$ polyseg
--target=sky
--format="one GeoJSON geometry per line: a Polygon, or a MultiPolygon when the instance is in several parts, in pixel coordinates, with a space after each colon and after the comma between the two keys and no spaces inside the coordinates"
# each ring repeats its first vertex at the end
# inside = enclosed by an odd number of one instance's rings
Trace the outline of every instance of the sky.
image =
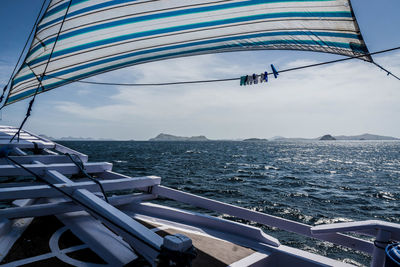
{"type": "MultiPolygon", "coordinates": [[[[285,73],[265,84],[242,87],[236,82],[158,87],[125,87],[93,85],[74,83],[37,96],[31,116],[24,128],[35,133],[56,137],[72,136],[77,137],[109,138],[121,140],[146,140],[161,133],[166,133],[183,136],[204,135],[211,139],[269,138],[275,136],[312,138],[326,134],[339,135],[355,135],[367,133],[400,137],[400,82],[371,64],[358,60],[353,60],[320,67],[285,73]]],[[[342,58],[340,56],[313,52],[285,51],[248,51],[180,58],[139,65],[89,78],[90,81],[130,83],[147,83],[237,77],[251,73],[262,73],[271,64],[280,69],[342,58]]],[[[41,0],[0,0],[0,83],[1,89],[7,82],[41,6],[41,0]]],[[[400,15],[400,0],[352,0],[352,4],[365,41],[371,52],[400,46],[400,15]]],[[[0,124],[18,126],[24,118],[29,99],[3,108],[0,124]]],[[[373,60],[400,76],[400,50],[375,56],[373,60]]]]}

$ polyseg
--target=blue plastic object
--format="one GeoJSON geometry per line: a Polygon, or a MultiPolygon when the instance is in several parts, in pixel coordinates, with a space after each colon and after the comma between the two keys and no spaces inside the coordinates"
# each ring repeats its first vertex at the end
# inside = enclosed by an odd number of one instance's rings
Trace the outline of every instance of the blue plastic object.
{"type": "Polygon", "coordinates": [[[387,246],[385,250],[386,252],[386,258],[385,267],[399,267],[400,265],[400,243],[395,243],[387,246]]]}
{"type": "Polygon", "coordinates": [[[276,79],[279,74],[277,70],[276,69],[273,64],[271,64],[271,68],[273,72],[273,74],[275,78],[276,79]]]}

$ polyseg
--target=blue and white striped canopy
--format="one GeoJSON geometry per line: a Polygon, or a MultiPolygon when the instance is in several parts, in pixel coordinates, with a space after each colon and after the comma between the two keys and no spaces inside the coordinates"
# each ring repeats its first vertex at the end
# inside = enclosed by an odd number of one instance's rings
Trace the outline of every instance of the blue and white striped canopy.
{"type": "Polygon", "coordinates": [[[38,88],[39,93],[61,86],[74,81],[116,69],[143,63],[171,58],[194,55],[244,50],[281,49],[315,51],[332,53],[349,56],[363,55],[368,52],[359,30],[349,0],[162,0],[52,0],[37,27],[37,31],[25,61],[14,77],[6,104],[12,103],[33,95],[38,88]],[[40,77],[43,77],[42,86],[38,85],[40,77]]]}

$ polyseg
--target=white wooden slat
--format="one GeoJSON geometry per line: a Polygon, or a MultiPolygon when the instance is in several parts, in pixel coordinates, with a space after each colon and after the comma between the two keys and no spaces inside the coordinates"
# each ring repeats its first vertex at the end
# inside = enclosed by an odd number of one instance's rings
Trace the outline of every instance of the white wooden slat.
{"type": "MultiPolygon", "coordinates": [[[[117,179],[126,178],[130,178],[129,176],[114,172],[110,170],[111,171],[106,171],[98,175],[100,178],[105,179],[117,179]]],[[[152,176],[148,176],[151,177],[159,178],[160,177],[152,176]]]]}
{"type": "Polygon", "coordinates": [[[78,211],[80,212],[75,212],[57,215],[57,218],[64,224],[77,236],[111,266],[122,266],[138,258],[137,257],[128,244],[115,234],[104,226],[101,222],[91,217],[84,211],[78,211]]]}
{"type": "MultiPolygon", "coordinates": [[[[124,213],[98,197],[88,190],[79,188],[71,192],[76,202],[79,201],[86,211],[101,221],[120,235],[134,248],[138,251],[151,262],[155,262],[154,261],[158,255],[157,249],[159,251],[163,242],[163,238],[153,232],[124,213]]],[[[82,217],[86,212],[75,212],[83,221],[75,222],[71,225],[71,229],[74,233],[74,228],[80,229],[84,235],[88,235],[93,230],[92,226],[93,222],[93,218],[86,218],[82,217]]],[[[60,178],[62,174],[45,177],[48,182],[64,182],[69,179],[66,177],[60,178]]],[[[59,215],[59,217],[67,216],[67,218],[73,217],[74,215],[70,213],[70,214],[59,215]]],[[[110,244],[106,247],[110,250],[115,250],[115,248],[110,248],[110,244]]],[[[98,231],[94,231],[96,237],[98,231]]],[[[109,238],[109,235],[104,236],[109,238]]],[[[105,227],[102,224],[101,227],[105,227]]],[[[90,246],[90,241],[88,245],[90,246]]]]}
{"type": "Polygon", "coordinates": [[[26,153],[19,148],[18,147],[14,147],[12,151],[13,154],[17,154],[19,156],[25,156],[28,154],[26,153]]]}
{"type": "MultiPolygon", "coordinates": [[[[260,223],[269,226],[311,237],[315,237],[311,232],[311,226],[270,215],[263,213],[250,210],[240,207],[202,197],[163,186],[154,186],[152,193],[161,196],[199,207],[219,212],[223,214],[228,214],[240,218],[260,223]]],[[[371,254],[373,249],[373,244],[368,241],[338,233],[331,233],[324,235],[318,235],[319,239],[327,241],[371,254]]]]}
{"type": "MultiPolygon", "coordinates": [[[[21,139],[20,142],[17,142],[16,140],[11,143],[12,145],[16,145],[18,147],[22,149],[34,149],[35,147],[33,143],[31,142],[25,141],[21,139]]],[[[53,143],[44,143],[40,142],[37,144],[39,149],[42,149],[47,148],[51,149],[55,147],[55,144],[53,143]]],[[[0,140],[0,146],[9,144],[9,140],[0,140]]]]}
{"type": "MultiPolygon", "coordinates": [[[[28,155],[24,156],[8,156],[12,159],[16,161],[21,164],[29,164],[36,160],[39,161],[44,164],[68,163],[72,163],[70,158],[66,156],[62,155],[28,155]]],[[[10,164],[10,161],[4,158],[0,158],[0,164],[4,165],[9,164],[10,164]]]]}
{"type": "MultiPolygon", "coordinates": [[[[5,219],[0,219],[0,263],[8,253],[11,248],[15,242],[22,234],[29,225],[34,218],[24,218],[22,219],[11,220],[5,219]]],[[[14,201],[15,205],[20,205],[18,206],[23,207],[34,203],[34,200],[25,199],[17,202],[14,201]]]]}
{"type": "Polygon", "coordinates": [[[64,154],[67,153],[77,155],[82,161],[83,162],[87,162],[88,160],[88,156],[84,154],[74,150],[61,145],[57,143],[55,143],[54,149],[59,152],[64,154]]]}
{"type": "MultiPolygon", "coordinates": [[[[46,170],[55,170],[60,172],[66,175],[79,173],[79,168],[73,163],[57,163],[55,164],[44,165],[36,164],[25,164],[24,166],[33,172],[39,175],[43,175],[46,170]]],[[[23,169],[17,166],[13,165],[0,165],[0,176],[10,176],[27,175],[31,175],[30,173],[23,169]]],[[[111,170],[113,164],[105,162],[101,162],[99,163],[85,163],[85,170],[89,173],[100,173],[104,171],[111,170]]]]}
{"type": "Polygon", "coordinates": [[[159,251],[163,242],[163,238],[156,234],[124,213],[105,202],[93,194],[84,189],[79,189],[74,192],[74,197],[90,206],[91,209],[90,214],[100,220],[115,232],[119,234],[134,249],[150,262],[154,262],[159,255],[159,251]],[[98,216],[99,213],[103,216],[98,216]]]}
{"type": "MultiPolygon", "coordinates": [[[[1,129],[0,130],[0,136],[12,136],[18,131],[12,131],[1,129]]],[[[20,136],[31,136],[28,133],[24,132],[20,132],[20,136]]]]}
{"type": "MultiPolygon", "coordinates": [[[[16,137],[11,143],[21,149],[31,149],[35,148],[34,142],[36,143],[39,149],[50,148],[54,148],[55,144],[55,143],[51,141],[30,133],[24,130],[23,129],[20,133],[19,138],[19,142],[16,137]]],[[[0,146],[9,144],[10,140],[18,130],[18,128],[5,126],[7,127],[4,127],[0,128],[0,146]]]]}
{"type": "MultiPolygon", "coordinates": [[[[17,145],[21,143],[22,141],[30,143],[36,143],[38,145],[40,144],[49,146],[54,147],[54,143],[46,142],[38,139],[30,138],[20,138],[20,139],[19,143],[18,140],[14,139],[12,143],[17,145]]],[[[10,139],[4,139],[0,138],[1,143],[2,142],[7,142],[8,144],[10,139]]]]}
{"type": "Polygon", "coordinates": [[[48,149],[45,149],[43,150],[45,155],[60,155],[58,153],[48,149]]]}
{"type": "MultiPolygon", "coordinates": [[[[110,170],[111,171],[105,171],[101,173],[98,174],[98,177],[102,179],[106,179],[109,180],[114,179],[131,178],[130,176],[129,176],[114,172],[110,170]]],[[[162,181],[161,180],[161,178],[157,176],[145,176],[148,177],[162,181]]]]}
{"type": "MultiPolygon", "coordinates": [[[[53,143],[52,141],[48,140],[44,140],[39,137],[26,133],[20,133],[19,139],[22,140],[31,140],[35,142],[52,143],[53,143]]],[[[8,133],[0,132],[0,140],[10,140],[14,135],[14,133],[8,133]]],[[[16,136],[14,140],[17,140],[18,136],[17,138],[16,136]]]]}
{"type": "Polygon", "coordinates": [[[252,266],[256,267],[257,266],[266,266],[267,263],[266,262],[269,255],[262,253],[256,252],[244,258],[229,265],[228,267],[235,267],[252,266]]]}
{"type": "Polygon", "coordinates": [[[246,239],[256,243],[267,244],[274,247],[279,247],[281,243],[277,239],[264,233],[261,229],[250,225],[247,225],[224,219],[211,216],[194,212],[186,211],[151,203],[137,203],[124,207],[123,211],[132,216],[141,215],[158,218],[187,225],[196,227],[202,229],[208,233],[212,230],[212,235],[217,234],[220,239],[222,234],[222,236],[234,236],[237,240],[241,239],[242,241],[246,239]]]}
{"type": "MultiPolygon", "coordinates": [[[[84,154],[56,143],[41,136],[31,133],[27,131],[23,130],[20,134],[20,142],[14,141],[11,143],[16,145],[20,148],[35,148],[31,141],[37,142],[40,149],[54,149],[62,153],[67,153],[74,154],[79,156],[83,162],[88,162],[88,156],[84,154]]],[[[4,145],[9,143],[9,141],[12,137],[17,131],[18,129],[14,127],[8,126],[4,126],[0,128],[0,145],[4,145]],[[3,139],[3,137],[6,138],[7,139],[3,139]]]]}
{"type": "Polygon", "coordinates": [[[311,228],[311,231],[315,234],[320,234],[336,232],[355,232],[355,231],[378,228],[390,231],[396,230],[400,230],[398,224],[388,222],[384,222],[376,220],[365,220],[367,221],[348,222],[329,224],[319,225],[311,228]]]}
{"type": "Polygon", "coordinates": [[[9,232],[11,228],[11,221],[6,218],[1,217],[0,220],[0,238],[9,232]]]}
{"type": "MultiPolygon", "coordinates": [[[[33,217],[51,215],[79,211],[83,210],[84,208],[71,201],[62,201],[50,203],[31,205],[33,206],[19,207],[15,207],[2,209],[0,213],[0,218],[6,218],[11,219],[18,218],[33,217]]],[[[120,206],[128,204],[151,200],[156,198],[156,195],[140,193],[139,194],[135,194],[116,196],[109,197],[108,199],[111,205],[116,206],[120,206]]],[[[0,224],[0,237],[1,235],[1,222],[0,224]]]]}
{"type": "Polygon", "coordinates": [[[107,224],[107,220],[111,222],[115,225],[122,227],[129,234],[133,234],[141,239],[146,241],[155,247],[160,248],[163,243],[163,239],[159,236],[121,211],[109,204],[92,193],[85,189],[78,189],[74,191],[73,195],[75,198],[89,206],[91,210],[90,213],[107,224]],[[101,218],[96,215],[101,213],[101,218]],[[96,211],[96,213],[91,213],[92,210],[96,211]],[[104,222],[103,218],[107,218],[104,222]]]}
{"type": "Polygon", "coordinates": [[[400,240],[400,227],[398,224],[376,220],[365,220],[367,221],[347,222],[341,223],[327,224],[315,226],[311,228],[311,232],[316,235],[343,232],[354,232],[363,234],[376,236],[378,230],[383,230],[392,233],[392,239],[400,240]]]}
{"type": "MultiPolygon", "coordinates": [[[[12,136],[19,130],[15,129],[1,129],[2,136],[3,135],[8,135],[12,136]]],[[[20,133],[20,136],[24,136],[22,135],[28,136],[29,134],[22,130],[20,133]]]]}
{"type": "Polygon", "coordinates": [[[30,181],[26,182],[10,182],[4,183],[0,182],[0,189],[2,188],[6,188],[19,187],[19,188],[27,186],[38,185],[44,185],[44,183],[35,181],[30,181]]]}
{"type": "Polygon", "coordinates": [[[0,238],[0,262],[8,253],[12,246],[22,234],[29,225],[33,219],[34,218],[22,218],[24,219],[19,219],[12,221],[8,222],[10,223],[8,231],[5,235],[1,235],[0,238]]]}
{"type": "Polygon", "coordinates": [[[57,182],[61,183],[65,183],[65,184],[70,186],[74,184],[73,181],[72,181],[60,173],[54,170],[50,170],[46,171],[46,177],[48,177],[52,179],[57,180],[57,182]]]}
{"type": "Polygon", "coordinates": [[[46,142],[53,143],[54,143],[54,142],[48,139],[38,135],[25,130],[24,132],[25,132],[31,136],[35,137],[46,142]]]}
{"type": "MultiPolygon", "coordinates": [[[[10,128],[6,129],[1,129],[1,133],[2,131],[4,134],[15,135],[13,134],[17,133],[18,129],[16,128],[10,128]]],[[[27,131],[23,130],[21,131],[20,132],[20,136],[23,135],[30,135],[27,131]]]]}
{"type": "MultiPolygon", "coordinates": [[[[0,129],[0,137],[13,137],[17,131],[7,131],[7,130],[5,131],[0,129]]],[[[20,138],[24,138],[29,137],[34,138],[34,136],[33,136],[28,133],[24,132],[20,132],[20,138]]]]}
{"type": "MultiPolygon", "coordinates": [[[[63,196],[63,194],[47,185],[32,185],[34,186],[12,187],[0,188],[0,200],[15,199],[29,198],[50,197],[56,197],[63,196]]],[[[129,189],[140,188],[152,186],[156,185],[160,183],[160,178],[148,177],[137,177],[133,178],[129,178],[110,180],[106,180],[100,181],[105,191],[109,191],[129,189]]],[[[85,181],[83,182],[76,182],[71,185],[61,184],[56,184],[54,185],[60,188],[67,193],[71,193],[76,189],[80,188],[89,190],[93,192],[99,192],[100,190],[99,185],[91,181],[85,181]]]]}
{"type": "MultiPolygon", "coordinates": [[[[25,136],[20,136],[20,140],[30,141],[37,142],[35,141],[39,141],[41,140],[34,137],[29,136],[23,137],[25,136]]],[[[0,135],[0,140],[9,140],[13,137],[10,135],[0,135]]]]}

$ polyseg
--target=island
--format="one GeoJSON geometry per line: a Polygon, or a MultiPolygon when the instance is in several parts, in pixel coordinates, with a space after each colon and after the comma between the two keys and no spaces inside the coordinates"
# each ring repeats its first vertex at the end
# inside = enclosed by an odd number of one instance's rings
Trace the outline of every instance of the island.
{"type": "Polygon", "coordinates": [[[149,141],[208,141],[210,140],[206,137],[202,135],[198,136],[187,137],[179,136],[173,136],[175,135],[160,133],[162,134],[160,134],[154,138],[149,139],[149,141]]]}
{"type": "Polygon", "coordinates": [[[364,134],[352,136],[345,136],[343,135],[334,137],[338,140],[350,140],[375,141],[392,141],[399,140],[399,138],[388,136],[384,136],[366,133],[364,134]]]}
{"type": "Polygon", "coordinates": [[[332,141],[337,139],[332,136],[328,134],[323,136],[318,140],[325,141],[332,141]]]}
{"type": "Polygon", "coordinates": [[[245,142],[267,142],[268,140],[269,139],[254,138],[249,138],[247,139],[242,140],[245,142]]]}

